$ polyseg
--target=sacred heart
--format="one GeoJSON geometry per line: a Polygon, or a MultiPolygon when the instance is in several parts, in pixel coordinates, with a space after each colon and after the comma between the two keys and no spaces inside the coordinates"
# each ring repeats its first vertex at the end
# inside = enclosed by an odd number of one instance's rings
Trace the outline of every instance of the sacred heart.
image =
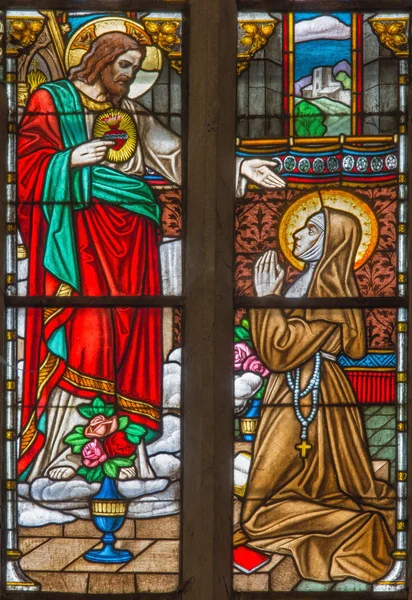
{"type": "Polygon", "coordinates": [[[94,123],[93,132],[94,137],[115,142],[115,145],[109,148],[106,157],[109,162],[124,162],[130,159],[136,150],[137,138],[137,132],[135,122],[131,115],[122,109],[109,109],[99,114],[94,123]]]}
{"type": "Polygon", "coordinates": [[[125,144],[129,137],[126,131],[118,128],[122,119],[121,115],[110,117],[104,117],[103,120],[108,126],[110,130],[103,134],[103,140],[114,141],[117,143],[111,148],[115,151],[120,150],[125,144]]]}

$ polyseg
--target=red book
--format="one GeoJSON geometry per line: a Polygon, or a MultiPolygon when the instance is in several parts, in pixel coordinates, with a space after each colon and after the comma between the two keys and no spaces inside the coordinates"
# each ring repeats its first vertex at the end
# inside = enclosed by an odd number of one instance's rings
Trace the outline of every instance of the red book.
{"type": "Polygon", "coordinates": [[[234,549],[233,554],[233,558],[234,566],[247,575],[257,571],[270,562],[272,556],[261,553],[244,545],[234,549]]]}

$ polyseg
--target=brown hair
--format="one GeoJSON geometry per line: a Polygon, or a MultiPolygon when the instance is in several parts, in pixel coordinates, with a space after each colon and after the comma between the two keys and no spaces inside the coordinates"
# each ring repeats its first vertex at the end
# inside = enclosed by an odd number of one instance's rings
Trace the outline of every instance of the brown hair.
{"type": "Polygon", "coordinates": [[[103,69],[114,61],[121,55],[131,50],[139,50],[145,57],[146,53],[146,47],[130,36],[121,32],[113,32],[104,34],[95,39],[91,45],[89,51],[83,56],[79,65],[71,69],[69,75],[69,80],[79,80],[90,85],[94,84],[103,69]]]}

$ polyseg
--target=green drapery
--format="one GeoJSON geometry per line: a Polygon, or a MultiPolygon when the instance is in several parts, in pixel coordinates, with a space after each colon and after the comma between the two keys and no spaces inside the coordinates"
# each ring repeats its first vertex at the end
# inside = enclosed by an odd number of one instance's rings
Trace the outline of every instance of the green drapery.
{"type": "Polygon", "coordinates": [[[79,168],[70,168],[70,158],[73,148],[88,141],[83,110],[78,92],[73,84],[67,80],[44,84],[40,86],[51,94],[59,117],[60,129],[65,150],[56,153],[50,161],[47,171],[42,195],[43,209],[48,226],[44,258],[44,265],[47,270],[60,280],[68,284],[80,292],[80,279],[73,225],[72,210],[86,209],[90,204],[92,197],[113,204],[151,219],[160,225],[160,209],[149,186],[140,178],[126,175],[117,170],[98,165],[79,168]]]}

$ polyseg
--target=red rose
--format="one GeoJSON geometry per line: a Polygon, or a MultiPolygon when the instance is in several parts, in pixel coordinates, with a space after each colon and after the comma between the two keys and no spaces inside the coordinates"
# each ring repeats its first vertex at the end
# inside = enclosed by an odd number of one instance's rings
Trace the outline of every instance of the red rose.
{"type": "Polygon", "coordinates": [[[128,457],[135,453],[135,445],[128,441],[126,436],[123,431],[117,431],[111,435],[104,440],[103,445],[106,452],[109,457],[121,456],[128,457]]]}

